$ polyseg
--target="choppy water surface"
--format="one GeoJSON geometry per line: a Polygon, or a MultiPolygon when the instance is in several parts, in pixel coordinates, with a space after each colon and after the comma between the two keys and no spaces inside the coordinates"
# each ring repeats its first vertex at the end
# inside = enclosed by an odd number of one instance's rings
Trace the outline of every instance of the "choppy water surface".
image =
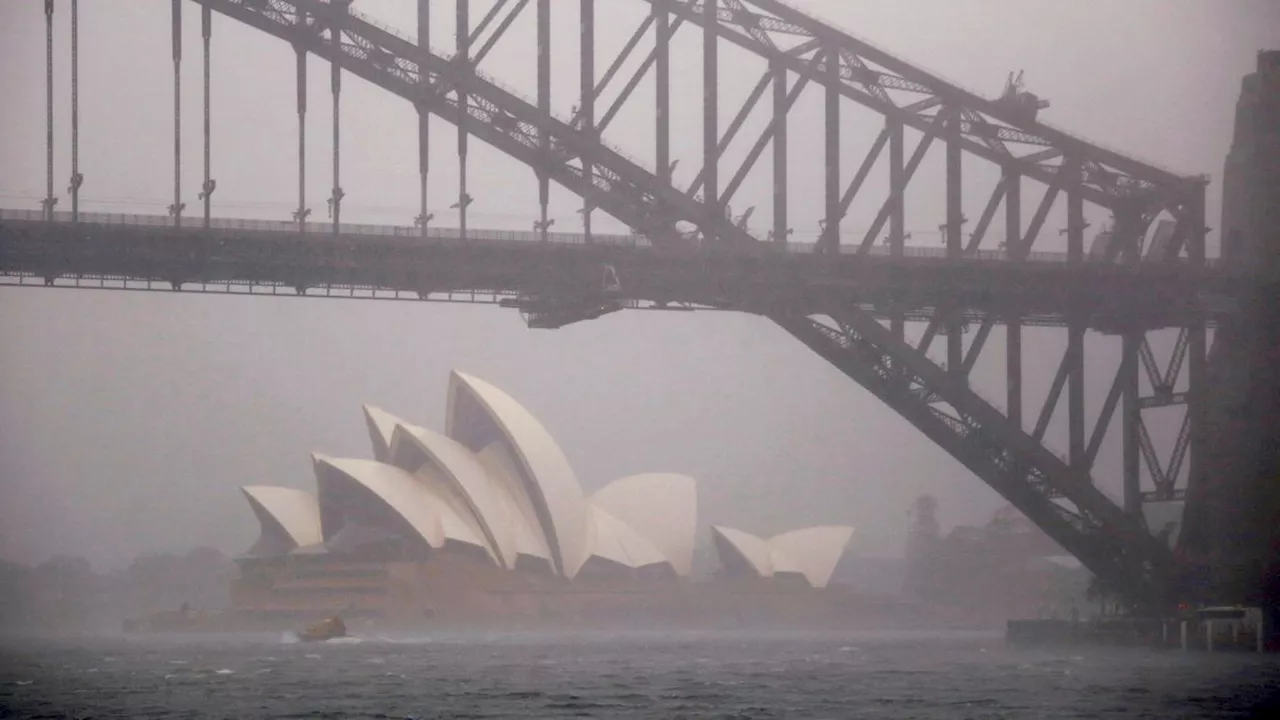
{"type": "Polygon", "coordinates": [[[748,633],[468,636],[421,638],[375,638],[302,644],[275,637],[199,638],[127,638],[69,641],[0,641],[0,717],[250,718],[255,717],[481,718],[638,717],[687,718],[1159,718],[1280,717],[1280,661],[1255,657],[1093,649],[1022,651],[1007,649],[999,637],[748,633]]]}

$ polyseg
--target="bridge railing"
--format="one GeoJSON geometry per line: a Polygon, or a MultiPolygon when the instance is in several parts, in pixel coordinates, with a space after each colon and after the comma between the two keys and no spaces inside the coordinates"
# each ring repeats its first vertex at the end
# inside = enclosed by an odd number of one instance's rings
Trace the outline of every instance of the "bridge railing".
{"type": "MultiPolygon", "coordinates": [[[[341,236],[386,236],[444,241],[459,241],[459,233],[456,228],[428,227],[425,234],[418,226],[342,223],[337,227],[341,236]]],[[[589,244],[586,235],[578,233],[549,232],[545,237],[547,243],[559,246],[574,246],[592,244],[636,248],[652,247],[650,240],[644,235],[593,233],[589,244]]],[[[79,212],[80,224],[146,227],[176,227],[173,216],[120,213],[79,212]]],[[[295,234],[299,232],[299,224],[295,222],[236,218],[212,218],[209,225],[213,229],[295,234]]],[[[545,238],[541,232],[497,229],[468,229],[467,243],[540,243],[545,238]]],[[[917,246],[903,247],[903,257],[920,259],[949,260],[946,247],[917,246]]],[[[0,220],[42,221],[46,218],[41,210],[0,209],[0,220]]],[[[1004,249],[974,250],[966,254],[964,259],[996,262],[1012,260],[1004,249]]],[[[1066,252],[1034,251],[1027,254],[1023,260],[1040,263],[1065,263],[1068,259],[1066,252]]],[[[332,236],[334,226],[330,223],[305,223],[305,232],[321,237],[332,236]]],[[[816,243],[788,242],[784,252],[798,254],[813,254],[816,250],[816,243]]],[[[868,249],[867,256],[890,257],[890,247],[876,244],[868,249]]],[[[202,218],[186,217],[182,227],[196,229],[203,227],[202,218]]],[[[70,224],[73,218],[69,212],[54,212],[53,221],[70,224]]],[[[841,255],[858,253],[857,245],[840,245],[841,255]]],[[[1206,260],[1207,266],[1214,267],[1219,263],[1215,257],[1206,260]]]]}
{"type": "MultiPolygon", "coordinates": [[[[176,227],[173,216],[119,213],[79,212],[78,223],[94,225],[117,225],[147,227],[176,227]]],[[[299,233],[298,222],[235,218],[211,218],[210,227],[214,229],[288,233],[299,233]]],[[[424,238],[422,227],[372,224],[340,223],[337,230],[341,236],[390,236],[410,238],[424,238]]],[[[541,232],[497,229],[468,229],[468,242],[539,242],[544,239],[541,232]]],[[[638,235],[606,234],[596,233],[591,236],[591,243],[632,247],[646,247],[650,245],[649,239],[638,235]]],[[[45,217],[42,211],[0,209],[0,220],[43,221],[45,217]]],[[[558,245],[588,244],[585,234],[554,232],[547,232],[546,241],[558,245]]],[[[429,240],[456,240],[460,237],[457,228],[427,227],[425,236],[429,240]]],[[[306,233],[329,237],[333,232],[333,224],[309,222],[304,225],[306,233]]],[[[203,227],[203,219],[188,217],[183,220],[183,228],[199,229],[203,227]]],[[[72,215],[68,212],[54,212],[54,222],[72,223],[72,215]]]]}

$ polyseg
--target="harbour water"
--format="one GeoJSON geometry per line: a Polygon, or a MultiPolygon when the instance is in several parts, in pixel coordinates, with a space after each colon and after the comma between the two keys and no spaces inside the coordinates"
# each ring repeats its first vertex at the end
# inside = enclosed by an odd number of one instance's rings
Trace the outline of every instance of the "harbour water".
{"type": "Polygon", "coordinates": [[[0,716],[8,718],[82,717],[111,718],[562,718],[1235,718],[1280,717],[1280,661],[1273,656],[1187,654],[1139,649],[1091,648],[1020,650],[1009,648],[998,635],[951,633],[785,633],[737,632],[532,633],[350,638],[302,644],[289,636],[174,636],[0,640],[0,716]]]}

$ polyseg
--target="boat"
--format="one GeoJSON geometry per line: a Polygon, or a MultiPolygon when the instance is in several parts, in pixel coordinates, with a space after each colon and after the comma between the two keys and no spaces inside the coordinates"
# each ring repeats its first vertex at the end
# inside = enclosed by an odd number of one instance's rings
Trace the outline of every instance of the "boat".
{"type": "Polygon", "coordinates": [[[344,621],[338,616],[332,616],[306,628],[297,634],[300,641],[307,642],[323,641],[329,639],[346,637],[347,633],[344,621]]]}

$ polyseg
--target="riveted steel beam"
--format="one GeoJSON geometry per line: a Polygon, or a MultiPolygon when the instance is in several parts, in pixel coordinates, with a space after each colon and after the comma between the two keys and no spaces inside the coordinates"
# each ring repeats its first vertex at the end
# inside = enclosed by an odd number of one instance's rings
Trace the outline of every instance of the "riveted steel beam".
{"type": "MultiPolygon", "coordinates": [[[[775,234],[774,240],[784,242],[789,230],[786,226],[787,151],[788,141],[786,136],[788,112],[808,83],[808,79],[802,77],[787,91],[785,70],[780,71],[775,70],[773,81],[773,117],[732,177],[721,198],[722,205],[727,206],[738,190],[768,144],[774,143],[774,167],[775,219],[781,218],[781,236],[775,234]]],[[[775,233],[779,231],[775,222],[775,233]]]]}
{"type": "Polygon", "coordinates": [[[942,369],[893,337],[891,331],[857,309],[834,313],[838,326],[807,317],[775,316],[775,322],[883,401],[956,458],[1032,520],[1096,574],[1121,587],[1134,600],[1155,606],[1163,604],[1176,563],[1169,548],[1152,537],[1141,522],[1119,509],[1094,486],[1087,472],[1065,464],[1037,442],[1011,426],[1007,418],[942,369]],[[928,400],[934,395],[955,410],[951,413],[928,400]],[[911,392],[912,387],[926,389],[925,393],[911,392]]]}
{"type": "MultiPolygon", "coordinates": [[[[910,159],[902,170],[901,175],[901,186],[903,193],[933,142],[947,120],[947,113],[941,112],[933,118],[928,129],[917,145],[910,159]]],[[[901,192],[894,192],[891,188],[891,197],[885,201],[859,247],[858,252],[865,253],[869,251],[874,242],[879,236],[895,207],[894,203],[900,202],[901,192]]]]}
{"type": "MultiPolygon", "coordinates": [[[[519,0],[481,47],[475,54],[473,64],[478,65],[489,53],[527,6],[530,0],[519,0]]],[[[490,17],[508,1],[502,0],[492,8],[490,14],[486,18],[490,17]]],[[[481,31],[477,30],[475,34],[479,35],[481,31]]]]}
{"type": "Polygon", "coordinates": [[[702,65],[703,71],[703,164],[702,173],[704,190],[704,202],[713,214],[723,215],[723,207],[720,201],[720,191],[718,167],[720,158],[719,141],[720,134],[718,109],[719,75],[719,23],[714,20],[720,0],[702,0],[702,14],[706,19],[703,23],[702,65]]]}

